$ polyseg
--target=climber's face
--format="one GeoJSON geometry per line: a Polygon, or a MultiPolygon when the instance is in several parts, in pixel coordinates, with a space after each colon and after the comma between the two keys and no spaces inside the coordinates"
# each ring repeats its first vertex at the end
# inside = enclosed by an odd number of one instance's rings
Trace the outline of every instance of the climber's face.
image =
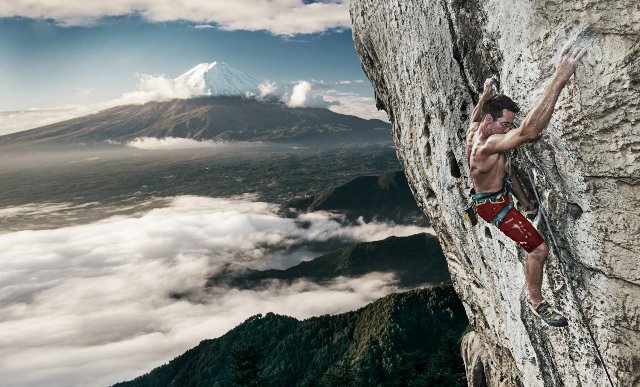
{"type": "Polygon", "coordinates": [[[505,134],[515,127],[514,122],[515,117],[515,113],[507,109],[503,109],[502,116],[495,119],[489,114],[485,115],[480,126],[480,129],[484,136],[488,137],[494,134],[505,134]]]}
{"type": "Polygon", "coordinates": [[[503,109],[502,116],[496,119],[492,122],[492,132],[495,134],[502,134],[506,133],[515,128],[514,121],[516,113],[506,109],[503,109]]]}

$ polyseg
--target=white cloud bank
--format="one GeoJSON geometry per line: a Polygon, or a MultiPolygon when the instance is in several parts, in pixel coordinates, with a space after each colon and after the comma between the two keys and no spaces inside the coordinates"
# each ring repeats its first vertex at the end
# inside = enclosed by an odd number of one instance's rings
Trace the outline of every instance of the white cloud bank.
{"type": "Polygon", "coordinates": [[[260,89],[260,94],[259,98],[264,98],[270,95],[275,95],[278,91],[278,87],[276,83],[271,81],[266,81],[258,85],[259,91],[260,89]]]}
{"type": "Polygon", "coordinates": [[[305,107],[307,103],[307,95],[312,89],[311,85],[307,81],[302,81],[294,86],[290,94],[289,94],[285,100],[288,107],[305,107]]]}
{"type": "MultiPolygon", "coordinates": [[[[253,267],[276,267],[297,262],[287,249],[300,243],[348,237],[357,240],[376,240],[392,235],[408,235],[426,230],[418,227],[394,226],[373,223],[343,228],[326,213],[307,214],[297,220],[278,217],[276,205],[241,199],[220,199],[184,196],[171,199],[168,205],[134,216],[116,216],[95,223],[49,230],[12,232],[0,235],[0,333],[0,371],[3,386],[72,386],[107,385],[140,375],[178,355],[203,339],[218,337],[250,316],[271,311],[300,318],[355,309],[396,290],[393,277],[388,274],[372,274],[358,279],[338,280],[326,286],[303,282],[257,291],[218,288],[204,291],[205,280],[225,262],[241,263],[253,267]],[[185,298],[177,299],[171,294],[183,294],[185,298]]],[[[39,210],[32,206],[29,211],[39,210]]]]}
{"type": "Polygon", "coordinates": [[[84,26],[98,23],[100,18],[136,14],[152,22],[162,22],[183,20],[198,23],[195,27],[199,29],[211,27],[227,30],[267,31],[275,35],[289,36],[299,34],[319,33],[331,29],[350,29],[350,21],[347,0],[327,0],[305,5],[303,0],[217,0],[213,1],[187,0],[176,1],[170,0],[85,0],[81,2],[70,0],[60,0],[53,3],[49,0],[5,1],[0,6],[0,17],[19,17],[52,19],[64,26],[84,26]]]}

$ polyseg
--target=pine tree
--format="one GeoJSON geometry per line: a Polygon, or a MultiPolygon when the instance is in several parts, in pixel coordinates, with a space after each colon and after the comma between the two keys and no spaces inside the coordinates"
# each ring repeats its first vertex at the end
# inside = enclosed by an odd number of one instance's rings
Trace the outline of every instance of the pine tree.
{"type": "Polygon", "coordinates": [[[233,386],[242,387],[261,387],[267,384],[262,375],[260,364],[263,358],[262,352],[256,346],[244,343],[240,343],[233,346],[231,353],[231,381],[233,386]]]}

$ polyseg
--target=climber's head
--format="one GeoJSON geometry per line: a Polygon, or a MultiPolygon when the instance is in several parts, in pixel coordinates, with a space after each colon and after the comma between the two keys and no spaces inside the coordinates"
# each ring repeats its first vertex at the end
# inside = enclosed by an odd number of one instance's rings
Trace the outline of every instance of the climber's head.
{"type": "Polygon", "coordinates": [[[520,109],[518,105],[510,98],[503,94],[498,94],[488,99],[484,104],[482,110],[482,115],[490,114],[494,120],[501,118],[505,109],[514,113],[518,113],[520,109]]]}
{"type": "Polygon", "coordinates": [[[515,127],[514,122],[515,116],[520,110],[517,104],[512,99],[505,95],[499,94],[489,99],[483,106],[482,113],[487,124],[485,126],[486,135],[505,133],[514,128],[515,127]]]}

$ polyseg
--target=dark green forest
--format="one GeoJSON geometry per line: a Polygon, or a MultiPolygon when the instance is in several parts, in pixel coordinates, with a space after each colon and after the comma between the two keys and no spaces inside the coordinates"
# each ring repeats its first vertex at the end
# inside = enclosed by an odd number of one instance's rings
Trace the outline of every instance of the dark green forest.
{"type": "Polygon", "coordinates": [[[220,338],[204,341],[167,364],[131,381],[116,384],[117,387],[188,386],[454,386],[466,386],[464,367],[459,352],[459,340],[468,323],[463,307],[450,284],[393,294],[355,311],[337,315],[325,315],[300,321],[291,317],[272,314],[253,316],[220,338]]]}

